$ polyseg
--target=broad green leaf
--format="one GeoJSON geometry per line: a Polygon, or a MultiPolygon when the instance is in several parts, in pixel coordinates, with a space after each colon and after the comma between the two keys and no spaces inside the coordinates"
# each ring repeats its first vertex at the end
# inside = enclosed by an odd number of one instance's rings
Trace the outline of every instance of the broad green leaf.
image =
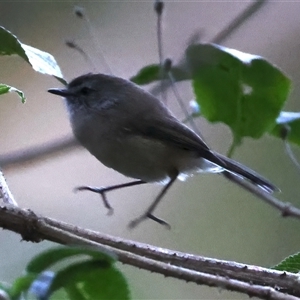
{"type": "Polygon", "coordinates": [[[75,295],[77,294],[73,293],[72,295],[72,290],[69,294],[69,291],[66,291],[66,287],[65,289],[60,289],[52,294],[51,295],[49,298],[51,300],[77,300],[81,299],[77,297],[76,299],[75,295]]]}
{"type": "MultiPolygon", "coordinates": [[[[143,67],[141,70],[140,69],[136,75],[130,78],[131,81],[139,85],[144,85],[149,84],[153,82],[158,81],[162,79],[161,68],[159,64],[154,64],[143,67]]],[[[184,68],[177,66],[173,66],[175,67],[171,67],[171,69],[172,75],[175,81],[180,81],[190,79],[190,77],[188,73],[184,70],[184,68]]],[[[168,78],[165,75],[164,79],[168,78]]]]}
{"type": "Polygon", "coordinates": [[[87,261],[73,264],[59,271],[53,281],[51,289],[52,292],[59,290],[57,289],[65,288],[68,294],[72,293],[74,298],[76,294],[76,299],[129,299],[130,295],[127,283],[121,272],[107,262],[94,260],[89,260],[87,261]],[[80,297],[84,296],[84,298],[80,297]]]}
{"type": "Polygon", "coordinates": [[[283,133],[287,131],[287,137],[286,135],[287,140],[294,143],[298,145],[300,145],[300,113],[298,112],[288,112],[282,111],[279,116],[276,120],[276,124],[274,128],[269,133],[279,138],[283,138],[283,133]]]}
{"type": "Polygon", "coordinates": [[[53,292],[65,286],[71,285],[77,282],[81,282],[85,278],[86,274],[87,274],[94,271],[95,270],[101,269],[105,269],[110,267],[110,264],[104,261],[90,260],[86,260],[88,261],[85,261],[74,263],[58,271],[52,283],[51,288],[51,292],[53,292]]]}
{"type": "Polygon", "coordinates": [[[17,37],[3,27],[0,26],[0,55],[18,55],[31,65],[34,70],[44,74],[51,75],[53,76],[65,85],[66,85],[66,81],[63,78],[63,76],[59,67],[53,56],[48,53],[27,45],[20,42],[17,37]]]}
{"type": "Polygon", "coordinates": [[[231,129],[236,141],[241,142],[242,138],[247,136],[255,138],[259,138],[266,132],[270,130],[274,127],[275,121],[288,97],[291,87],[291,82],[278,68],[271,64],[261,57],[241,52],[231,49],[212,44],[199,44],[188,47],[186,53],[188,64],[192,74],[193,86],[196,100],[201,107],[201,113],[211,122],[222,122],[228,125],[231,129]]]}
{"type": "Polygon", "coordinates": [[[26,100],[25,96],[23,92],[15,88],[5,84],[0,83],[0,95],[5,94],[9,92],[16,92],[19,96],[21,99],[22,103],[25,103],[26,101],[26,100]]]}
{"type": "Polygon", "coordinates": [[[273,267],[273,269],[295,273],[296,273],[300,272],[300,253],[296,253],[296,254],[289,256],[277,265],[273,267]]]}
{"type": "Polygon", "coordinates": [[[110,264],[115,261],[115,256],[105,250],[102,252],[92,249],[83,248],[75,247],[57,247],[45,251],[40,254],[36,256],[29,262],[27,266],[26,271],[30,273],[39,273],[52,266],[52,265],[61,261],[64,259],[76,256],[82,255],[86,255],[92,258],[99,260],[104,261],[110,264]]]}
{"type": "Polygon", "coordinates": [[[86,279],[82,287],[83,291],[92,297],[89,299],[122,299],[126,300],[131,298],[130,293],[127,282],[122,273],[115,267],[111,267],[107,269],[98,270],[87,274],[86,279]]]}
{"type": "Polygon", "coordinates": [[[52,294],[51,299],[52,300],[57,299],[59,298],[55,298],[55,295],[59,292],[63,291],[68,295],[68,299],[77,300],[84,300],[89,299],[87,295],[84,295],[82,291],[75,285],[77,284],[69,284],[68,286],[64,286],[64,288],[57,291],[52,294]]]}

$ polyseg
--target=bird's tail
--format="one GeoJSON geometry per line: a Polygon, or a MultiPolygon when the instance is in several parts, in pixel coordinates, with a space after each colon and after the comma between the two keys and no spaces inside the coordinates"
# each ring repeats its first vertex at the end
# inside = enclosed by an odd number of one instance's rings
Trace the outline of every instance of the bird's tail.
{"type": "Polygon", "coordinates": [[[259,174],[249,168],[238,162],[218,153],[212,152],[213,155],[219,159],[218,164],[220,166],[231,173],[235,175],[240,176],[248,180],[253,183],[253,184],[258,186],[264,190],[269,193],[272,193],[276,191],[280,191],[277,187],[268,180],[259,174]]]}

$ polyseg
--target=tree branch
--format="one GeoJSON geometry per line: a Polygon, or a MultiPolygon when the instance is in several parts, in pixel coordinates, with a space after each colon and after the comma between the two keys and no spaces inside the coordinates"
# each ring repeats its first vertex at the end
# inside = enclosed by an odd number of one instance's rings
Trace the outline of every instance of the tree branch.
{"type": "Polygon", "coordinates": [[[79,145],[79,144],[72,135],[68,137],[62,138],[55,140],[49,142],[41,145],[35,146],[25,149],[19,150],[6,154],[0,156],[0,166],[7,169],[11,167],[22,165],[29,162],[37,162],[47,157],[53,156],[61,152],[74,148],[79,145]]]}
{"type": "Polygon", "coordinates": [[[93,247],[103,251],[109,251],[115,254],[118,258],[120,262],[141,268],[147,270],[183,280],[220,288],[239,292],[264,299],[297,299],[300,295],[300,285],[297,274],[285,272],[281,272],[269,269],[199,256],[156,247],[149,245],[119,238],[85,229],[49,218],[37,215],[29,210],[20,209],[15,207],[8,207],[2,206],[0,209],[0,226],[5,229],[21,234],[24,240],[35,242],[39,242],[43,240],[47,240],[66,245],[81,245],[93,247]]]}

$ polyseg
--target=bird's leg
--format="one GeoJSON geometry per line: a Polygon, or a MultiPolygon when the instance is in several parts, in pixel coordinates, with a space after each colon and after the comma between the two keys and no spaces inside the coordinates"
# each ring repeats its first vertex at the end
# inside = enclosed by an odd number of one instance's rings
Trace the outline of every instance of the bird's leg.
{"type": "Polygon", "coordinates": [[[96,188],[98,187],[82,186],[78,187],[74,189],[75,193],[77,191],[82,191],[86,190],[94,192],[99,194],[101,197],[105,207],[109,210],[109,214],[111,214],[113,213],[113,209],[109,203],[106,196],[106,193],[114,190],[132,186],[138,185],[146,183],[147,182],[140,180],[136,180],[138,181],[134,181],[126,183],[115,185],[104,187],[96,188]]]}
{"type": "Polygon", "coordinates": [[[152,214],[153,212],[168,190],[172,185],[175,181],[177,179],[178,173],[176,173],[176,176],[171,177],[170,181],[166,184],[158,195],[152,203],[144,213],[139,217],[131,221],[128,226],[131,229],[135,227],[140,223],[148,218],[160,224],[165,226],[169,229],[172,227],[165,221],[157,217],[156,217],[152,214]]]}

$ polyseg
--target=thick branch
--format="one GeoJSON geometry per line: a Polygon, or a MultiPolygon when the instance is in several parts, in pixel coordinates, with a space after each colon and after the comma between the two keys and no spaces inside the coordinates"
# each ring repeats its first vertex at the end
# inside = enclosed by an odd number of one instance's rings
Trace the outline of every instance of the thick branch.
{"type": "Polygon", "coordinates": [[[213,259],[174,251],[118,238],[88,230],[69,224],[61,222],[45,217],[39,216],[28,210],[22,210],[18,208],[0,207],[0,226],[22,235],[23,239],[35,242],[38,242],[44,239],[62,244],[73,245],[86,245],[98,248],[102,250],[110,251],[118,256],[119,260],[124,263],[172,277],[193,282],[240,292],[265,299],[296,299],[296,296],[300,296],[300,285],[297,275],[286,272],[281,272],[269,269],[213,259]]]}

